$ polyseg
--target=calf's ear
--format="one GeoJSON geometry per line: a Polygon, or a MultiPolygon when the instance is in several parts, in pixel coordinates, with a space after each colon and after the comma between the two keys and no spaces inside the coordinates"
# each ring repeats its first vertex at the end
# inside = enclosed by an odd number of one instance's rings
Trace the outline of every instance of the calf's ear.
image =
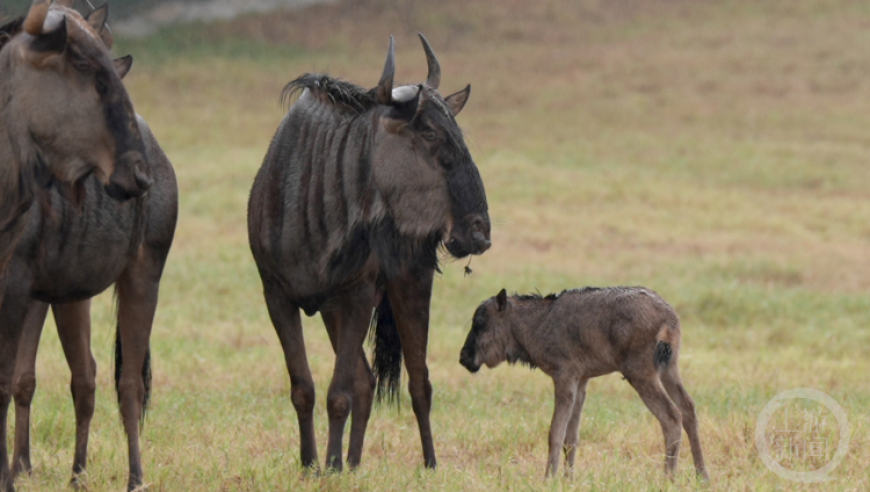
{"type": "Polygon", "coordinates": [[[502,289],[496,297],[497,305],[499,312],[505,309],[507,305],[507,297],[506,290],[502,289]]]}

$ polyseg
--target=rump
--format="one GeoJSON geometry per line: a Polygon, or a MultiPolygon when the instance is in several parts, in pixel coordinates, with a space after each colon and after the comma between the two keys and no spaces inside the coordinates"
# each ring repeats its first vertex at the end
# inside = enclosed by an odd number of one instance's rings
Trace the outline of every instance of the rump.
{"type": "Polygon", "coordinates": [[[661,370],[676,362],[680,344],[679,319],[672,323],[666,322],[660,327],[655,339],[656,342],[653,357],[653,361],[657,370],[661,370]]]}

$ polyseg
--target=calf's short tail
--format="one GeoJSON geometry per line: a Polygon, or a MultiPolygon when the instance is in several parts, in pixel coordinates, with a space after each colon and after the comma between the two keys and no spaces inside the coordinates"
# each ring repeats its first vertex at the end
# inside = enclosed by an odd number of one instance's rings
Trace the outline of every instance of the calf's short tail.
{"type": "Polygon", "coordinates": [[[656,336],[656,341],[657,341],[654,353],[654,364],[656,368],[660,370],[668,367],[674,357],[672,340],[673,336],[673,329],[667,325],[663,325],[656,336]]]}

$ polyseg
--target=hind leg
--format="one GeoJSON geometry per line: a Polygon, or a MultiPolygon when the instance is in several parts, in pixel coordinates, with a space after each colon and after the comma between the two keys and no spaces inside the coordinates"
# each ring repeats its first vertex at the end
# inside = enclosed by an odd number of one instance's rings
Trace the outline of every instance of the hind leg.
{"type": "Polygon", "coordinates": [[[638,393],[647,407],[659,421],[664,435],[666,453],[665,460],[665,469],[668,476],[673,476],[678,461],[681,436],[681,424],[682,418],[680,412],[674,403],[669,398],[655,370],[651,369],[639,374],[624,374],[630,383],[638,393]]]}
{"type": "Polygon", "coordinates": [[[577,388],[573,405],[572,412],[567,428],[564,444],[564,448],[566,452],[565,469],[565,475],[567,476],[573,473],[577,447],[579,443],[579,427],[581,414],[585,399],[588,380],[581,380],[577,388]]]}
{"type": "Polygon", "coordinates": [[[71,382],[70,386],[76,414],[76,444],[72,471],[73,475],[72,482],[76,486],[79,481],[79,475],[86,470],[89,426],[95,410],[96,363],[91,352],[91,340],[90,299],[80,302],[51,305],[57,325],[59,337],[71,372],[71,382]]]}
{"type": "MultiPolygon", "coordinates": [[[[375,380],[363,349],[360,348],[354,385],[353,400],[351,415],[351,429],[347,460],[348,468],[355,469],[360,463],[362,454],[366,429],[370,417],[373,401],[375,380]]],[[[335,351],[340,329],[340,318],[335,311],[327,311],[321,313],[334,349],[335,351]]]]}
{"type": "Polygon", "coordinates": [[[14,449],[12,463],[12,473],[13,477],[17,476],[22,473],[30,473],[32,469],[30,458],[30,436],[29,431],[31,402],[36,390],[35,366],[38,347],[48,308],[48,304],[37,301],[30,301],[17,354],[13,390],[16,417],[14,449]]]}
{"type": "MultiPolygon", "coordinates": [[[[357,381],[360,370],[360,357],[363,357],[363,343],[367,334],[372,311],[374,295],[373,283],[363,282],[354,290],[347,293],[337,300],[339,305],[334,314],[340,319],[335,348],[336,355],[333,376],[327,395],[327,412],[330,419],[326,467],[338,471],[342,471],[342,443],[345,424],[352,410],[363,407],[369,410],[372,401],[355,402],[355,394],[358,388],[357,381]]],[[[359,449],[349,449],[355,453],[361,453],[364,428],[358,428],[358,441],[351,443],[359,449]]],[[[359,456],[354,456],[358,464],[359,456]]],[[[360,420],[358,425],[362,425],[364,421],[360,420]]]]}
{"type": "Polygon", "coordinates": [[[142,485],[143,479],[139,442],[140,424],[144,418],[145,407],[150,389],[150,376],[146,363],[150,357],[149,342],[158,296],[160,274],[163,266],[162,262],[150,260],[148,251],[143,248],[134,260],[116,281],[116,289],[118,301],[118,342],[121,347],[116,347],[116,385],[122,419],[128,442],[129,473],[128,490],[134,490],[142,485]]]}
{"type": "Polygon", "coordinates": [[[429,373],[426,361],[428,340],[430,303],[434,274],[434,270],[416,270],[407,272],[387,281],[387,294],[391,302],[409,378],[408,388],[412,402],[412,407],[416,417],[424,456],[424,465],[428,468],[435,468],[437,464],[430,421],[430,415],[432,400],[432,386],[429,379],[429,373]]]}
{"type": "Polygon", "coordinates": [[[661,373],[661,379],[665,389],[670,397],[679,409],[682,415],[682,424],[688,436],[697,475],[705,480],[709,479],[704,460],[698,432],[698,425],[694,402],[682,385],[682,381],[677,366],[673,364],[661,373]]]}
{"type": "Polygon", "coordinates": [[[315,389],[306,354],[299,309],[288,302],[286,292],[277,282],[269,281],[264,277],[263,281],[265,298],[269,314],[278,336],[284,353],[285,361],[291,381],[291,400],[296,411],[300,435],[301,463],[304,468],[317,469],[317,451],[314,428],[315,389]]]}

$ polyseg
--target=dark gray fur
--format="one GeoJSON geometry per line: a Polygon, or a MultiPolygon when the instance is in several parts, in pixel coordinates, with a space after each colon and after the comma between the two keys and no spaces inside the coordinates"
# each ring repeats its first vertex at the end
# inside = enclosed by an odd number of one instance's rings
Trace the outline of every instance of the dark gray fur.
{"type": "Polygon", "coordinates": [[[483,363],[492,369],[503,361],[524,363],[539,368],[554,379],[556,404],[549,436],[548,476],[557,473],[561,451],[566,451],[566,473],[572,472],[578,439],[579,422],[588,379],[618,371],[636,390],[650,410],[660,421],[665,438],[666,454],[666,472],[672,475],[676,467],[681,437],[681,423],[688,434],[697,474],[706,479],[707,475],[697,430],[697,421],[693,401],[683,387],[677,366],[680,344],[680,321],[673,308],[653,291],[640,287],[586,288],[543,296],[538,295],[508,296],[504,290],[478,307],[473,317],[471,330],[461,351],[460,361],[470,372],[477,372],[483,363]]]}
{"type": "Polygon", "coordinates": [[[286,101],[295,94],[299,95],[278,128],[252,188],[248,211],[249,241],[262,279],[268,310],[283,347],[300,428],[302,465],[310,468],[318,465],[313,423],[314,388],[305,353],[299,309],[310,315],[320,311],[336,353],[336,364],[327,400],[330,425],[326,467],[342,469],[342,439],[345,422],[352,411],[353,417],[347,462],[352,468],[359,463],[376,381],[362,348],[375,305],[379,307],[374,323],[376,331],[375,370],[380,388],[397,391],[402,355],[409,374],[409,390],[419,426],[426,466],[436,466],[428,414],[432,390],[425,361],[432,280],[438,263],[437,252],[442,243],[454,258],[483,253],[490,245],[490,224],[483,184],[454,117],[466,102],[471,87],[445,98],[437,90],[441,70],[425,39],[421,36],[431,71],[427,83],[393,89],[394,53],[392,38],[381,82],[371,91],[326,75],[306,74],[287,85],[281,97],[286,101]]]}

